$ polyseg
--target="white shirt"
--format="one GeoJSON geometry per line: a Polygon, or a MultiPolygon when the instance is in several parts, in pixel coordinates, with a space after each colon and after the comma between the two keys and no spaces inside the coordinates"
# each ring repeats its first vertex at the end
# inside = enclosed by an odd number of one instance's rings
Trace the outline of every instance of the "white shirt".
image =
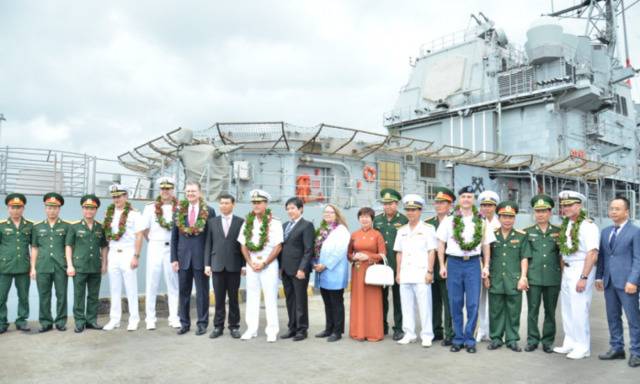
{"type": "Polygon", "coordinates": [[[426,283],[425,279],[428,271],[429,251],[433,250],[437,248],[437,241],[435,229],[432,225],[419,221],[413,229],[407,224],[398,229],[393,250],[396,252],[402,252],[400,268],[400,284],[405,284],[426,283]]]}
{"type": "MultiPolygon", "coordinates": [[[[273,249],[279,244],[283,243],[283,232],[282,223],[278,220],[272,217],[268,231],[268,240],[263,249],[258,252],[250,252],[250,254],[252,261],[266,261],[266,260],[273,249]]],[[[260,229],[262,222],[255,218],[253,225],[252,242],[257,245],[259,241],[260,229]]],[[[241,228],[238,238],[238,242],[242,245],[246,245],[247,240],[245,238],[244,231],[246,224],[246,219],[241,228]]]]}
{"type": "MultiPolygon", "coordinates": [[[[160,226],[157,221],[155,210],[155,203],[152,203],[145,206],[142,215],[140,230],[144,230],[149,229],[148,237],[150,241],[157,241],[170,242],[171,236],[171,230],[168,230],[160,226]]],[[[173,219],[173,207],[171,203],[161,205],[164,220],[168,223],[172,223],[173,219]]]]}
{"type": "Polygon", "coordinates": [[[628,221],[629,220],[625,220],[619,227],[618,226],[617,233],[615,230],[615,222],[613,225],[613,229],[610,233],[608,241],[610,242],[614,232],[615,232],[616,232],[616,235],[616,236],[620,234],[621,231],[628,221]]]}
{"type": "MultiPolygon", "coordinates": [[[[563,259],[568,262],[573,261],[580,261],[584,260],[589,250],[598,250],[600,241],[600,232],[596,224],[586,219],[581,224],[578,232],[579,242],[578,250],[570,255],[563,255],[563,259]]],[[[572,242],[571,235],[571,229],[574,223],[570,220],[566,230],[567,243],[567,247],[571,247],[572,242]]]]}
{"type": "MultiPolygon", "coordinates": [[[[486,224],[486,221],[483,220],[483,238],[476,248],[470,251],[463,251],[453,237],[454,216],[451,215],[444,218],[438,227],[437,232],[436,232],[438,240],[446,242],[446,254],[453,256],[473,256],[481,254],[482,245],[487,245],[496,241],[494,232],[491,226],[486,224]]],[[[462,233],[462,237],[465,242],[472,242],[475,226],[472,220],[474,216],[470,215],[462,218],[464,226],[462,233]]]]}
{"type": "Polygon", "coordinates": [[[491,220],[485,220],[489,226],[490,226],[492,231],[494,231],[500,228],[501,226],[501,225],[496,215],[495,214],[491,220]]]}
{"type": "MultiPolygon", "coordinates": [[[[110,240],[109,245],[110,248],[122,249],[123,248],[134,247],[135,241],[136,233],[143,230],[142,225],[143,219],[139,211],[133,209],[133,206],[128,214],[125,227],[125,232],[118,241],[110,240]]],[[[114,209],[113,220],[111,224],[111,230],[114,235],[118,233],[118,227],[121,215],[123,210],[114,209]]]]}

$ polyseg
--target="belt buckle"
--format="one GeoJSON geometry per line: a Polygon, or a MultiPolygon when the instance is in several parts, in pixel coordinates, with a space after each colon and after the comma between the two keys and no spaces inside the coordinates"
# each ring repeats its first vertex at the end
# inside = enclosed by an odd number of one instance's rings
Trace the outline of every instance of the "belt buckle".
{"type": "Polygon", "coordinates": [[[121,249],[116,249],[116,252],[120,253],[124,251],[121,249]]]}
{"type": "Polygon", "coordinates": [[[467,256],[463,256],[463,261],[468,261],[470,258],[470,256],[466,255],[467,256]]]}

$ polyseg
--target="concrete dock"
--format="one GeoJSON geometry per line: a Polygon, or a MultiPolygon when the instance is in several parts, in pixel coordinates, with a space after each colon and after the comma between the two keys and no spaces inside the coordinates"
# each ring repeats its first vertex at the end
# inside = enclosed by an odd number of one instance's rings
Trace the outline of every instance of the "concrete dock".
{"type": "MultiPolygon", "coordinates": [[[[233,340],[226,329],[223,337],[213,340],[206,335],[195,337],[193,325],[190,333],[180,336],[167,326],[166,320],[158,320],[158,330],[148,332],[141,321],[139,331],[127,332],[125,320],[120,329],[111,332],[87,330],[79,335],[74,333],[72,319],[66,332],[52,331],[45,334],[37,334],[38,322],[31,322],[32,333],[16,332],[12,323],[8,332],[0,336],[0,383],[213,383],[295,383],[435,383],[636,383],[640,382],[640,369],[628,368],[626,359],[603,363],[596,356],[608,349],[608,335],[602,294],[595,291],[591,314],[592,356],[576,362],[557,354],[547,354],[541,351],[515,353],[505,348],[494,351],[486,350],[487,343],[478,344],[478,353],[472,355],[465,352],[453,353],[436,343],[430,348],[422,348],[420,344],[398,345],[388,335],[384,341],[375,343],[353,341],[346,336],[334,344],[312,336],[324,328],[323,300],[317,295],[310,298],[310,337],[303,341],[279,340],[275,343],[266,343],[263,327],[265,323],[263,310],[259,337],[250,341],[233,340]]],[[[287,318],[284,301],[279,300],[280,331],[285,331],[287,318]]],[[[521,347],[526,343],[526,308],[521,321],[521,347]]],[[[558,312],[559,328],[556,343],[562,340],[561,317],[558,312]]],[[[108,319],[102,315],[98,321],[103,325],[108,319]]],[[[349,298],[344,296],[348,316],[349,298]]],[[[628,334],[625,330],[625,340],[628,344],[628,334]]]]}

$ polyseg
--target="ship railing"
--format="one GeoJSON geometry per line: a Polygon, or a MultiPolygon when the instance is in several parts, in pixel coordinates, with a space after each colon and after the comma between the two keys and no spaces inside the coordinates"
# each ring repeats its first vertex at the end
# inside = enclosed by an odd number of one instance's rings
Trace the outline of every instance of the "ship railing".
{"type": "Polygon", "coordinates": [[[459,44],[472,40],[477,39],[477,31],[470,29],[461,30],[444,35],[429,42],[425,43],[420,46],[419,50],[421,57],[423,57],[434,52],[459,44]]]}
{"type": "Polygon", "coordinates": [[[32,195],[40,195],[50,192],[56,192],[68,197],[79,197],[87,193],[95,193],[100,197],[109,197],[108,188],[115,181],[131,187],[130,195],[135,198],[146,198],[150,190],[150,179],[143,175],[130,172],[117,161],[105,159],[85,154],[57,150],[15,147],[5,147],[0,150],[0,193],[5,194],[16,192],[32,195]]]}

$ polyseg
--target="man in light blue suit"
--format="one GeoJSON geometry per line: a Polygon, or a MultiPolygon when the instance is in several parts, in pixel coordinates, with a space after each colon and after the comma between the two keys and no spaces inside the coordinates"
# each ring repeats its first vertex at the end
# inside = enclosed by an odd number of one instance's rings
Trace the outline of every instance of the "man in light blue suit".
{"type": "Polygon", "coordinates": [[[628,321],[630,337],[630,357],[627,365],[634,367],[640,366],[640,313],[638,287],[640,280],[640,229],[628,221],[629,217],[629,201],[623,197],[617,197],[609,204],[609,217],[613,220],[613,225],[603,229],[601,236],[595,284],[599,291],[604,291],[610,336],[610,350],[603,354],[599,355],[599,359],[604,360],[625,359],[622,316],[623,308],[628,321]]]}

